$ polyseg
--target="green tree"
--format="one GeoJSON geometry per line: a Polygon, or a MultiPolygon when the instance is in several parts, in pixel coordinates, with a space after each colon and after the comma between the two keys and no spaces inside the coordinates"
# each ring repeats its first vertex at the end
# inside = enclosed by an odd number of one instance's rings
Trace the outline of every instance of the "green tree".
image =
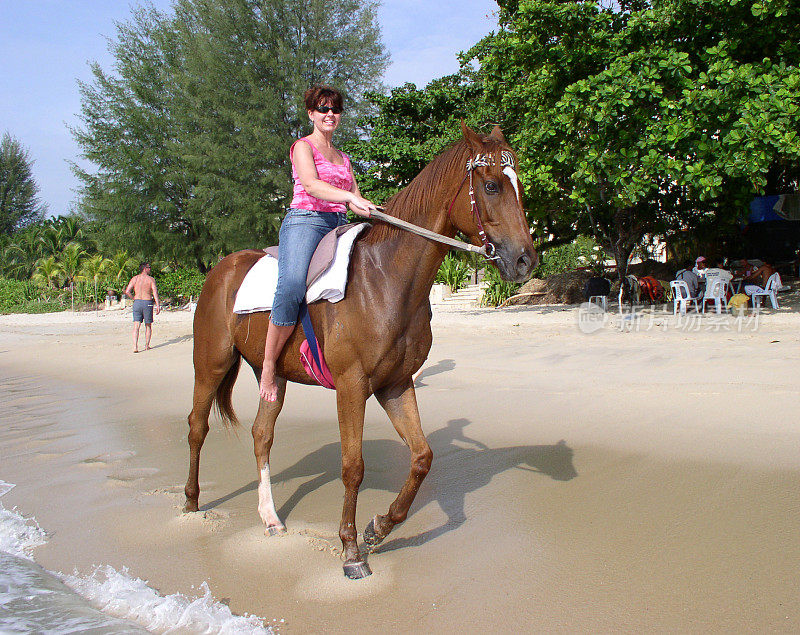
{"type": "Polygon", "coordinates": [[[58,265],[66,282],[69,286],[71,294],[71,301],[72,309],[74,312],[74,303],[75,283],[84,279],[82,272],[84,260],[89,256],[79,243],[75,242],[70,242],[63,250],[58,260],[58,265]]]}
{"type": "Polygon", "coordinates": [[[797,189],[800,172],[800,69],[800,49],[795,35],[800,24],[800,6],[781,0],[677,0],[658,2],[621,2],[621,11],[604,8],[600,2],[521,0],[517,2],[501,1],[501,31],[478,44],[470,54],[479,64],[488,107],[496,113],[520,155],[529,208],[540,231],[564,235],[590,232],[615,255],[622,276],[632,252],[646,234],[665,234],[713,222],[718,226],[732,223],[754,193],[797,189]]]}
{"type": "Polygon", "coordinates": [[[39,222],[28,226],[9,237],[3,252],[2,264],[4,275],[19,280],[26,280],[30,278],[34,270],[36,262],[44,253],[44,245],[41,239],[45,226],[39,222]]]}
{"type": "Polygon", "coordinates": [[[71,286],[76,282],[84,279],[82,272],[84,262],[89,256],[79,243],[71,242],[64,249],[60,255],[58,262],[67,283],[71,286]]]}
{"type": "Polygon", "coordinates": [[[423,89],[419,89],[412,83],[391,90],[389,94],[370,93],[368,97],[376,110],[362,120],[362,126],[370,131],[369,139],[352,143],[345,149],[364,167],[365,175],[359,181],[359,188],[375,201],[385,201],[398,191],[409,184],[426,165],[446,147],[459,139],[461,135],[459,121],[463,119],[478,129],[486,122],[481,108],[480,85],[463,73],[444,77],[431,82],[423,89]]]}
{"type": "MultiPolygon", "coordinates": [[[[85,158],[98,167],[95,172],[73,167],[82,182],[81,206],[88,219],[97,220],[98,245],[107,252],[133,244],[137,255],[171,261],[177,257],[204,271],[224,252],[275,242],[280,221],[291,192],[288,150],[291,142],[307,130],[307,121],[301,94],[311,83],[328,82],[343,90],[352,121],[372,106],[363,99],[366,90],[378,88],[387,62],[376,17],[376,3],[366,0],[345,0],[334,4],[313,0],[178,0],[170,16],[151,9],[136,9],[130,22],[119,25],[111,50],[116,61],[113,75],[93,64],[93,83],[82,84],[82,128],[73,130],[85,158]]],[[[354,123],[343,131],[352,137],[358,132],[354,123]]]]}
{"type": "Polygon", "coordinates": [[[33,176],[32,169],[33,162],[30,158],[29,153],[20,142],[6,132],[0,142],[0,234],[7,235],[30,224],[42,220],[48,207],[38,198],[39,187],[33,176]]]}
{"type": "Polygon", "coordinates": [[[36,282],[51,289],[56,289],[63,273],[62,269],[55,256],[51,255],[46,257],[40,258],[37,262],[36,268],[33,274],[32,279],[36,282]]]}
{"type": "Polygon", "coordinates": [[[129,256],[127,251],[119,251],[108,259],[107,271],[111,283],[118,286],[124,287],[132,276],[137,264],[135,259],[129,256]]]}
{"type": "Polygon", "coordinates": [[[98,292],[98,285],[104,275],[109,270],[110,261],[100,254],[94,254],[86,258],[81,265],[81,273],[84,279],[93,282],[94,290],[94,298],[96,304],[99,301],[98,292]]]}

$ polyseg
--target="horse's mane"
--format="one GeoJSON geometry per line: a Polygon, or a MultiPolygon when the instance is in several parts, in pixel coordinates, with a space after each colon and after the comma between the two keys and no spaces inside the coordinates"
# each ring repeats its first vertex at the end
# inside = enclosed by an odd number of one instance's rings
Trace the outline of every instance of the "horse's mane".
{"type": "MultiPolygon", "coordinates": [[[[422,224],[421,220],[435,208],[449,205],[465,175],[467,160],[473,156],[474,152],[466,140],[462,139],[451,146],[437,156],[404,188],[388,200],[385,204],[386,214],[416,224],[422,224]]],[[[393,237],[404,230],[382,222],[375,222],[370,230],[364,236],[361,241],[372,244],[382,242],[393,237]]],[[[491,153],[499,152],[502,144],[493,138],[480,135],[485,145],[482,152],[491,153]]]]}

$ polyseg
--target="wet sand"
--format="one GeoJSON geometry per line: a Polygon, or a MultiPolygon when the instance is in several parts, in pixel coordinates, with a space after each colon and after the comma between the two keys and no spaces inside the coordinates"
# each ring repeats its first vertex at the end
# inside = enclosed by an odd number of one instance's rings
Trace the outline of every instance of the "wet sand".
{"type": "MultiPolygon", "coordinates": [[[[168,312],[157,318],[151,352],[131,354],[129,316],[111,315],[0,316],[0,479],[17,484],[3,502],[38,520],[50,539],[34,555],[49,570],[88,573],[96,563],[125,568],[163,593],[191,593],[204,581],[234,612],[258,614],[285,633],[406,631],[410,632],[629,631],[718,632],[799,631],[800,491],[800,314],[794,311],[762,315],[757,324],[718,328],[706,317],[698,329],[680,327],[672,317],[658,314],[625,333],[614,321],[590,336],[578,330],[575,307],[496,310],[434,310],[434,346],[417,384],[417,397],[435,462],[408,517],[368,559],[374,575],[354,582],[342,577],[338,535],[342,493],[334,394],[323,389],[291,385],[278,425],[271,467],[276,505],[289,530],[285,536],[266,538],[257,511],[256,473],[249,428],[257,406],[256,380],[244,365],[234,392],[234,405],[244,427],[228,432],[215,419],[201,457],[201,512],[181,514],[187,466],[186,419],[192,398],[191,315],[168,312]]],[[[375,401],[369,400],[363,449],[367,468],[357,515],[359,530],[392,502],[408,470],[408,453],[375,401]]]]}

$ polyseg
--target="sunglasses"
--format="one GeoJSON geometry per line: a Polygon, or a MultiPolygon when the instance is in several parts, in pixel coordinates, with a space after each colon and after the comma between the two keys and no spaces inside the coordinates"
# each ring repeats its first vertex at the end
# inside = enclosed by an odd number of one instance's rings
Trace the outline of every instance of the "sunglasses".
{"type": "Polygon", "coordinates": [[[328,106],[318,106],[314,109],[318,112],[322,114],[326,114],[331,111],[337,115],[342,113],[342,108],[338,107],[328,106]]]}

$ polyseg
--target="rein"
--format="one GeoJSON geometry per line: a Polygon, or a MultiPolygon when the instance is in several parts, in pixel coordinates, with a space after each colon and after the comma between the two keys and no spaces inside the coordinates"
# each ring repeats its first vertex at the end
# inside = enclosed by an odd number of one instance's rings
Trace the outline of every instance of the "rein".
{"type": "MultiPolygon", "coordinates": [[[[494,156],[490,154],[479,154],[466,161],[466,173],[459,186],[447,210],[447,217],[454,225],[451,213],[452,209],[465,182],[469,179],[469,195],[472,214],[476,221],[479,236],[483,245],[480,247],[442,235],[386,214],[383,207],[375,208],[379,211],[371,212],[370,217],[380,220],[431,240],[445,244],[453,248],[478,254],[489,260],[497,259],[495,245],[488,240],[480,215],[474,193],[473,174],[475,168],[494,166],[495,162],[494,156]]],[[[513,170],[514,164],[513,155],[507,151],[501,151],[501,166],[505,169],[513,170]]]]}
{"type": "Polygon", "coordinates": [[[487,258],[491,259],[484,246],[479,247],[459,240],[442,235],[389,215],[384,213],[382,207],[377,207],[377,211],[372,211],[369,218],[377,219],[433,241],[442,243],[459,250],[476,253],[487,258]]]}

